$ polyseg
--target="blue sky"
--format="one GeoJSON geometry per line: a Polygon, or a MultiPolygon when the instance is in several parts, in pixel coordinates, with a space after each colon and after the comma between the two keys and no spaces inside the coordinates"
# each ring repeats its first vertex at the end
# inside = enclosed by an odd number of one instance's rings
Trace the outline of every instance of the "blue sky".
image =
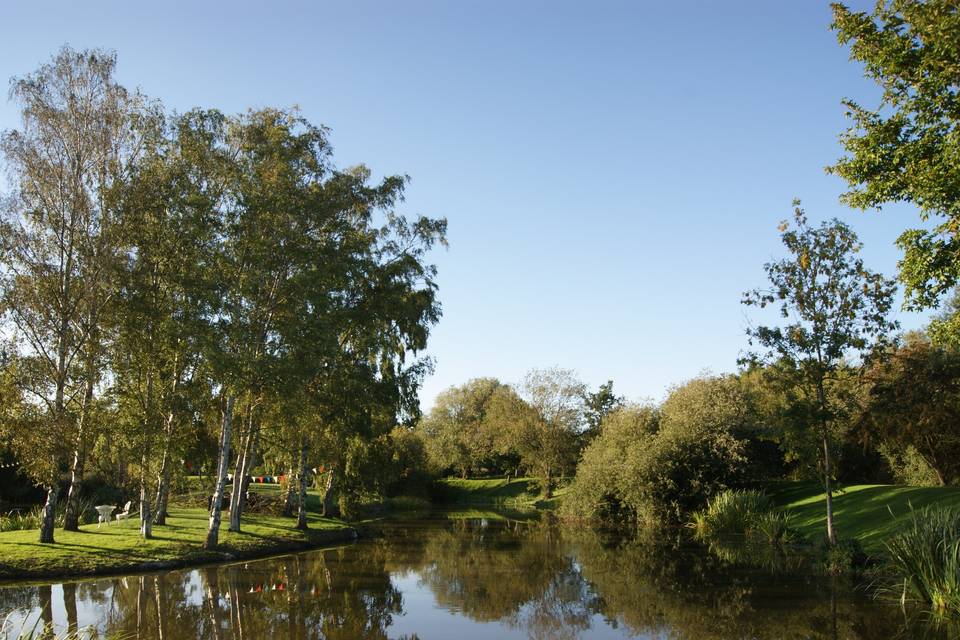
{"type": "MultiPolygon", "coordinates": [[[[110,2],[33,2],[7,3],[0,11],[0,78],[29,73],[62,45],[116,49],[119,79],[181,111],[199,105],[236,113],[249,107],[299,105],[306,118],[330,126],[338,164],[366,163],[376,174],[405,173],[412,177],[405,211],[449,218],[449,249],[435,254],[444,313],[428,349],[438,365],[420,395],[427,408],[441,389],[481,375],[517,382],[528,368],[558,365],[575,369],[591,387],[613,378],[616,390],[634,399],[661,398],[669,386],[706,371],[734,371],[748,321],[760,317],[739,304],[743,290],[764,284],[763,263],[781,254],[776,224],[791,214],[791,199],[799,196],[813,221],[840,216],[860,233],[869,266],[892,276],[899,255],[893,239],[919,219],[910,207],[893,206],[880,213],[849,211],[837,202],[844,185],[822,169],[841,154],[836,135],[847,126],[840,100],[844,95],[874,106],[879,93],[835,41],[827,2],[453,2],[110,2]]],[[[18,117],[8,102],[0,105],[0,129],[16,126],[18,117]]],[[[899,314],[905,329],[924,325],[925,315],[899,314]]],[[[873,2],[851,2],[867,10],[873,2]]]]}

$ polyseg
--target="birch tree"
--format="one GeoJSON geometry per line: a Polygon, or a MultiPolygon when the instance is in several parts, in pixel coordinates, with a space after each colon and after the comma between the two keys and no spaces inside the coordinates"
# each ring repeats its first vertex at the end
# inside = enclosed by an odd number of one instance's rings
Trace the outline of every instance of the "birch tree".
{"type": "Polygon", "coordinates": [[[130,93],[114,81],[115,55],[99,51],[74,51],[66,47],[35,72],[12,82],[11,95],[21,111],[21,128],[4,133],[0,145],[14,184],[2,210],[3,316],[16,338],[18,351],[30,361],[20,382],[34,404],[49,446],[23,453],[34,461],[45,458],[42,464],[30,465],[41,474],[34,477],[48,489],[40,536],[41,542],[52,542],[60,469],[69,465],[70,477],[65,521],[67,528],[77,528],[76,498],[83,472],[91,402],[101,380],[104,339],[103,312],[115,293],[111,278],[116,257],[115,186],[122,182],[142,151],[143,131],[155,110],[139,93],[130,93]]]}

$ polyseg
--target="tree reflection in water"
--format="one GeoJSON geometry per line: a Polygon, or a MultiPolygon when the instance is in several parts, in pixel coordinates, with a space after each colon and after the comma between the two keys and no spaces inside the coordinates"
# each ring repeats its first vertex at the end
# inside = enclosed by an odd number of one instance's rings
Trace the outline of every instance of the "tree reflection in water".
{"type": "Polygon", "coordinates": [[[814,577],[781,560],[750,567],[749,554],[717,554],[689,548],[674,540],[625,540],[605,537],[584,528],[565,528],[549,522],[487,519],[441,519],[386,525],[378,537],[349,546],[258,561],[184,571],[55,585],[25,586],[0,589],[0,616],[14,609],[31,610],[32,620],[53,622],[60,633],[78,630],[93,622],[100,637],[113,635],[151,640],[190,638],[237,640],[269,638],[316,639],[366,639],[446,637],[445,628],[455,621],[462,640],[496,635],[540,640],[630,636],[717,640],[744,638],[877,640],[898,637],[946,638],[950,631],[907,624],[900,609],[877,604],[842,581],[814,577]],[[62,593],[63,608],[54,606],[62,593]]]}

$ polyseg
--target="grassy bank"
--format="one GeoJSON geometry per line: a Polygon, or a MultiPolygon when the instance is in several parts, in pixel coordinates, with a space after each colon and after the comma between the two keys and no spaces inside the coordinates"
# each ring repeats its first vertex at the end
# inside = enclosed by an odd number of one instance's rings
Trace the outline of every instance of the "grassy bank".
{"type": "Polygon", "coordinates": [[[436,482],[435,501],[444,504],[467,505],[498,505],[502,506],[550,509],[557,507],[567,490],[566,486],[556,489],[552,498],[546,499],[537,480],[532,478],[517,478],[510,480],[503,478],[483,478],[473,479],[445,478],[436,482]]]}
{"type": "MultiPolygon", "coordinates": [[[[909,520],[910,505],[917,509],[931,505],[960,508],[960,487],[914,487],[898,485],[853,485],[842,488],[834,497],[835,525],[840,538],[857,538],[868,551],[878,551],[885,540],[905,526],[909,520]]],[[[792,525],[810,539],[825,535],[825,499],[820,485],[815,483],[785,482],[768,485],[765,490],[777,507],[789,510],[792,514],[792,525]]]]}
{"type": "Polygon", "coordinates": [[[295,530],[295,519],[245,513],[241,533],[227,532],[226,513],[220,534],[220,543],[216,551],[206,551],[201,548],[207,532],[208,513],[202,508],[172,508],[166,525],[154,527],[154,539],[142,540],[139,535],[139,520],[133,519],[108,526],[86,525],[78,532],[56,531],[56,544],[39,544],[37,530],[15,531],[0,533],[0,579],[17,579],[107,574],[186,566],[238,558],[251,558],[349,540],[355,536],[355,530],[339,520],[323,518],[310,514],[308,531],[295,530]]]}

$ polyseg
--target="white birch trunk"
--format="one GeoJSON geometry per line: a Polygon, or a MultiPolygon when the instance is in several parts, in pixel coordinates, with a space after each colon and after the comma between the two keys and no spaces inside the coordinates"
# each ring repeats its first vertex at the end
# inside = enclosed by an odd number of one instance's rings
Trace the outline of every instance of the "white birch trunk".
{"type": "Polygon", "coordinates": [[[226,401],[226,406],[223,414],[221,431],[220,444],[216,483],[212,501],[208,527],[208,532],[204,547],[209,550],[217,547],[221,518],[221,514],[230,450],[234,397],[229,395],[226,401]]]}

